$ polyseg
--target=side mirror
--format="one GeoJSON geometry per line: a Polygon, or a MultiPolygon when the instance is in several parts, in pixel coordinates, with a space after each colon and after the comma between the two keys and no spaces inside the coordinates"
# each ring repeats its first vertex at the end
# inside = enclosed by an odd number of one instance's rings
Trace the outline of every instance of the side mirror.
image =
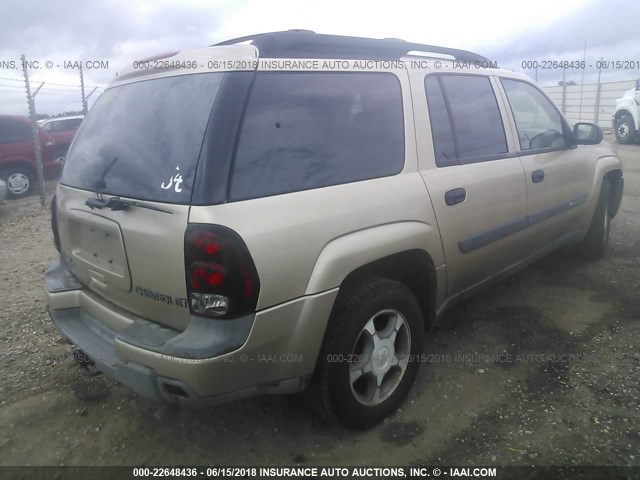
{"type": "Polygon", "coordinates": [[[588,123],[575,123],[573,130],[574,143],[577,145],[592,145],[599,144],[603,138],[603,132],[601,127],[593,123],[588,123]]]}

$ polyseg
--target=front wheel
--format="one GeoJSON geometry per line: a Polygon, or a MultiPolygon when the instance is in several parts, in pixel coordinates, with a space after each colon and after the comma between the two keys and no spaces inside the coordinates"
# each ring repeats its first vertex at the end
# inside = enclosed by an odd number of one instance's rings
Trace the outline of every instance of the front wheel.
{"type": "Polygon", "coordinates": [[[311,390],[314,408],[322,417],[330,421],[338,422],[351,429],[365,429],[378,423],[397,409],[413,384],[419,365],[413,360],[421,354],[424,337],[424,325],[421,309],[415,297],[408,288],[397,282],[385,279],[377,279],[369,282],[353,292],[332,316],[328,329],[326,341],[311,390]]]}
{"type": "Polygon", "coordinates": [[[636,137],[636,130],[633,118],[628,115],[623,115],[616,119],[615,128],[615,136],[618,143],[623,144],[630,144],[634,142],[636,137]]]}

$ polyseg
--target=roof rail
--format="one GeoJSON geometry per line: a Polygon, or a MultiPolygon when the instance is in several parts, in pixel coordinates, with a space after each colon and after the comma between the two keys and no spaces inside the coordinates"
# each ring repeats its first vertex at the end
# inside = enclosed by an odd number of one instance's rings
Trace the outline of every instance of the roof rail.
{"type": "Polygon", "coordinates": [[[328,58],[351,59],[380,59],[391,60],[398,59],[415,51],[427,54],[448,55],[459,61],[489,61],[485,57],[468,51],[438,46],[413,43],[394,38],[376,39],[358,37],[318,34],[309,30],[289,30],[283,31],[250,35],[221,42],[211,46],[218,46],[231,45],[250,41],[258,48],[260,57],[267,58],[281,57],[286,58],[328,58]]]}

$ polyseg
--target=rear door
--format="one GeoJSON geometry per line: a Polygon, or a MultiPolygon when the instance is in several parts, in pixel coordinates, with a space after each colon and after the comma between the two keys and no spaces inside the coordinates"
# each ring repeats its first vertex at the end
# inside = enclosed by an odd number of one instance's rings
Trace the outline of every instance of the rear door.
{"type": "Polygon", "coordinates": [[[180,75],[130,83],[108,89],[96,103],[82,125],[69,153],[57,193],[59,230],[62,255],[72,272],[86,287],[97,301],[103,298],[121,308],[123,314],[132,314],[179,329],[185,327],[189,319],[184,270],[184,235],[187,224],[195,173],[210,113],[224,73],[180,75]]]}
{"type": "Polygon", "coordinates": [[[424,76],[422,88],[414,89],[416,124],[418,133],[420,169],[434,207],[441,236],[447,268],[448,292],[452,296],[476,285],[517,261],[523,254],[522,230],[526,219],[526,191],[522,166],[510,148],[510,130],[505,131],[503,106],[496,100],[494,80],[490,76],[449,73],[424,76]]]}
{"type": "Polygon", "coordinates": [[[540,89],[526,81],[508,78],[501,78],[500,83],[510,108],[510,113],[516,126],[518,153],[524,169],[527,188],[529,236],[532,251],[539,250],[551,245],[583,227],[581,221],[594,176],[594,163],[589,160],[589,154],[584,147],[571,146],[570,137],[570,128],[558,110],[540,89]]]}

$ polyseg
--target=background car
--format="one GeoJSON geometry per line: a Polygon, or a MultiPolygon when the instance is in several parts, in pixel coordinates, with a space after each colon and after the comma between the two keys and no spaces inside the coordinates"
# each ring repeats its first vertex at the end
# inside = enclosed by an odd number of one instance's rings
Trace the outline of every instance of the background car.
{"type": "MultiPolygon", "coordinates": [[[[35,158],[35,152],[30,120],[24,116],[0,115],[0,178],[6,182],[9,197],[18,198],[29,194],[37,178],[37,170],[35,158]]],[[[55,155],[55,144],[53,139],[42,127],[38,127],[38,132],[42,154],[42,159],[45,179],[57,178],[61,172],[62,164],[55,155]]]]}
{"type": "Polygon", "coordinates": [[[61,117],[42,120],[39,122],[41,126],[53,139],[55,143],[55,157],[66,157],[67,152],[76,132],[80,126],[84,118],[83,114],[78,116],[61,117]]]}
{"type": "Polygon", "coordinates": [[[640,79],[636,81],[635,88],[627,91],[622,98],[616,100],[616,106],[614,114],[612,118],[612,124],[617,142],[623,144],[630,144],[638,141],[638,133],[640,130],[640,79]]]}

